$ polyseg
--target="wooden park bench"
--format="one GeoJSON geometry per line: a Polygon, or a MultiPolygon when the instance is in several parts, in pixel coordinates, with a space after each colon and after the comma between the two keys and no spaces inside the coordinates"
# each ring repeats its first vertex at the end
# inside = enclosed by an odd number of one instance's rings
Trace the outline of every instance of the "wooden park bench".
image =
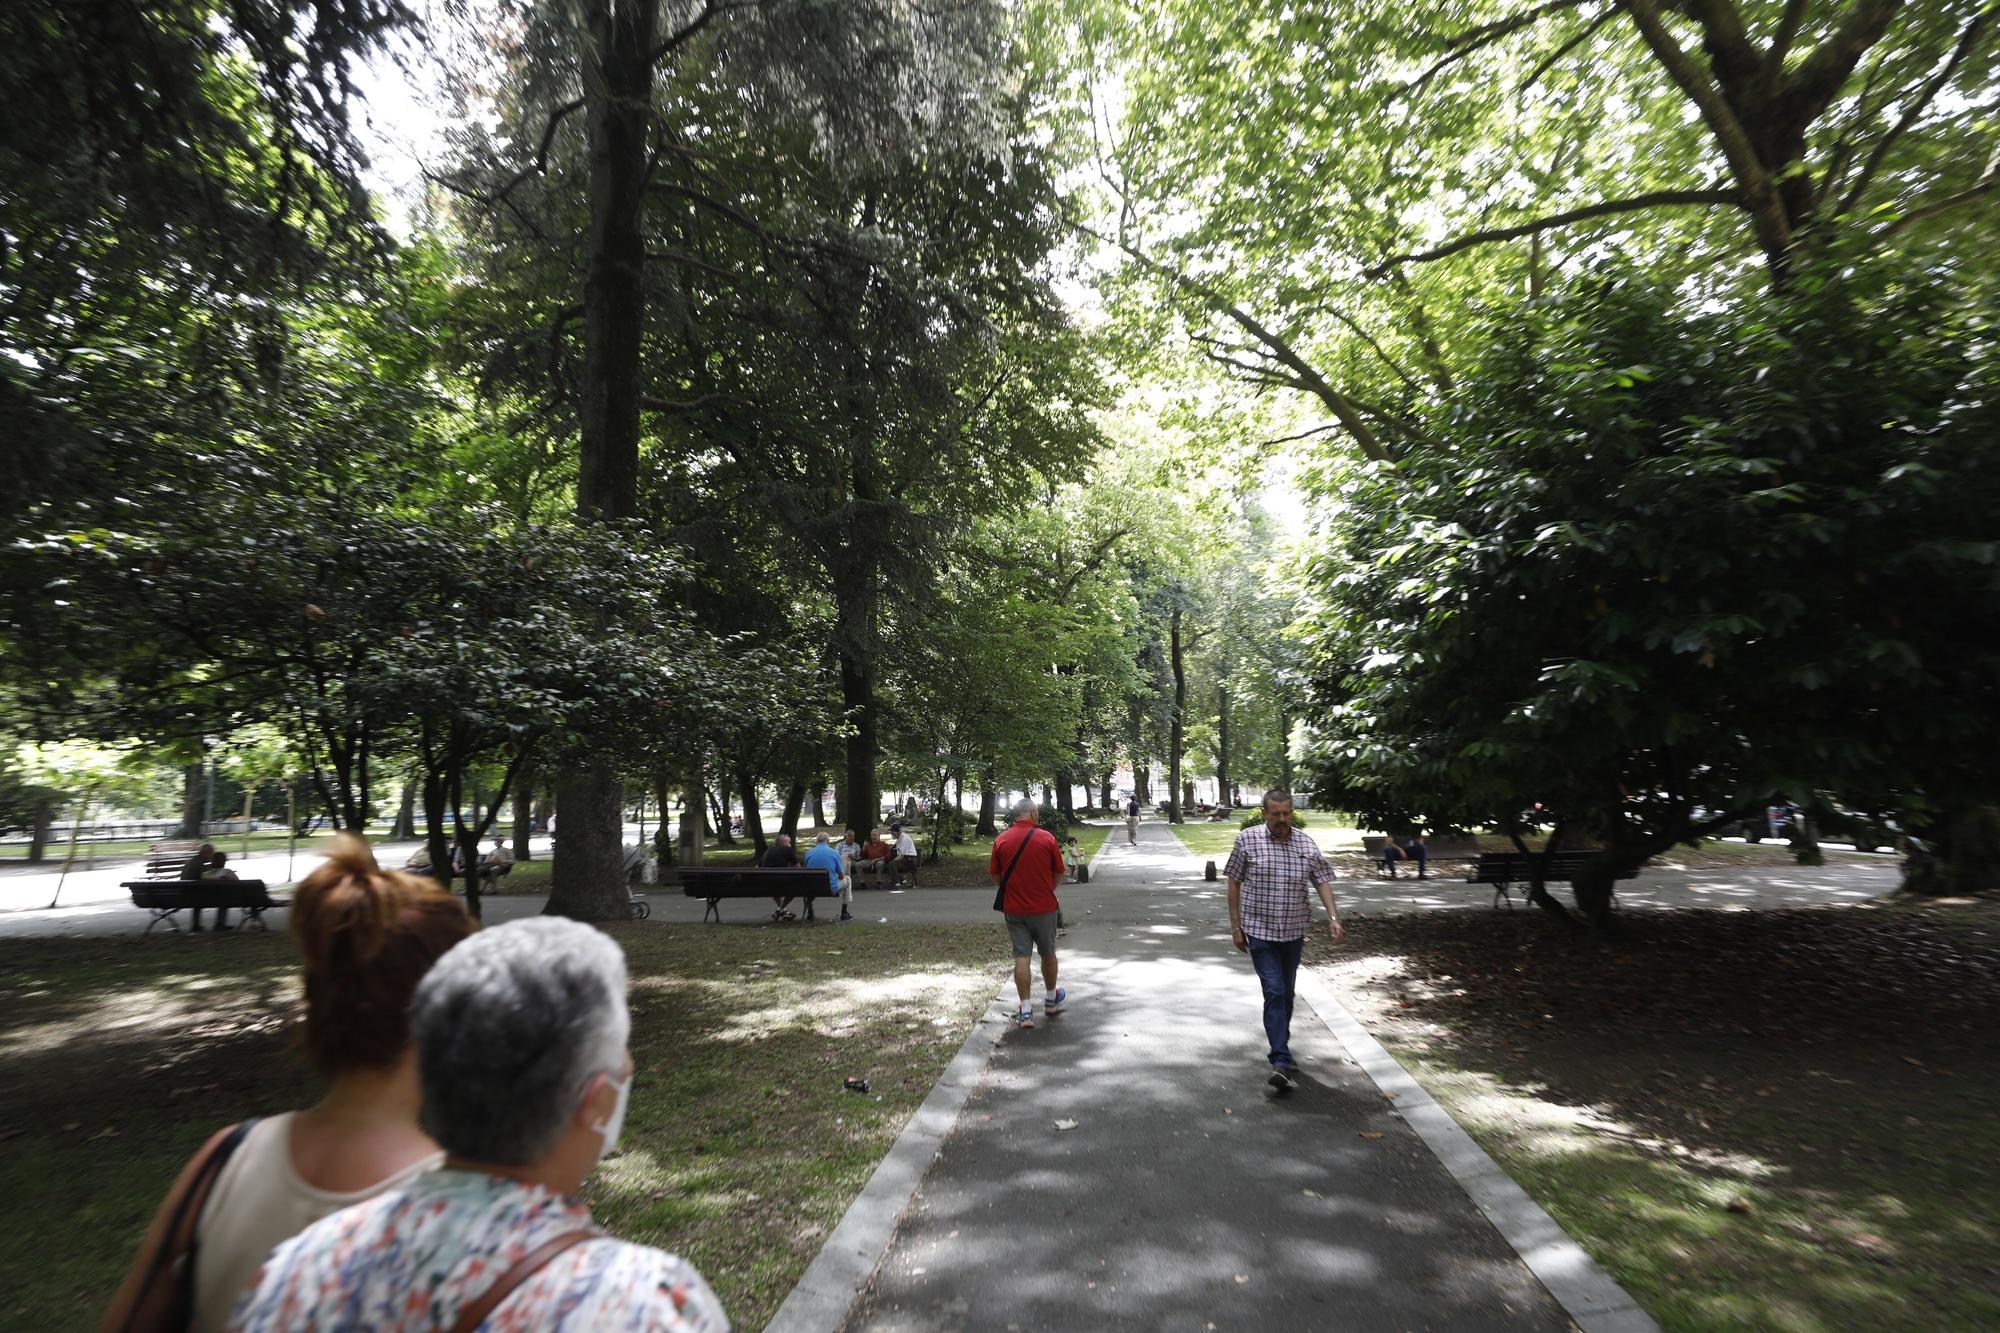
{"type": "Polygon", "coordinates": [[[120,883],[131,892],[133,904],[152,913],[145,934],[163,921],[177,932],[180,928],[173,915],[184,909],[224,909],[240,911],[246,926],[253,924],[261,931],[268,928],[261,915],[265,910],[284,905],[270,897],[263,880],[225,879],[188,881],[179,878],[179,871],[198,844],[188,843],[185,849],[163,856],[164,847],[156,847],[146,863],[146,878],[120,883]]]}
{"type": "Polygon", "coordinates": [[[705,922],[712,916],[719,923],[719,901],[726,898],[803,898],[806,904],[805,920],[816,920],[813,903],[817,897],[838,897],[826,870],[813,867],[776,868],[738,867],[680,867],[677,872],[686,897],[706,899],[705,922]]]}
{"type": "MultiPolygon", "coordinates": [[[[1599,853],[1596,849],[1559,850],[1552,854],[1491,853],[1480,855],[1474,873],[1466,877],[1465,882],[1471,884],[1491,884],[1494,888],[1494,906],[1499,907],[1504,897],[1508,908],[1512,908],[1511,884],[1533,884],[1540,866],[1540,878],[1544,883],[1570,882],[1587,861],[1599,853]]],[[[1620,879],[1634,879],[1637,872],[1628,870],[1616,877],[1620,879]]]]}
{"type": "MultiPolygon", "coordinates": [[[[1445,860],[1469,860],[1479,856],[1479,847],[1476,837],[1448,837],[1431,839],[1427,844],[1427,863],[1445,860]]],[[[1386,872],[1388,867],[1385,857],[1385,848],[1391,840],[1388,836],[1370,835],[1362,838],[1363,849],[1379,870],[1386,872]]]]}

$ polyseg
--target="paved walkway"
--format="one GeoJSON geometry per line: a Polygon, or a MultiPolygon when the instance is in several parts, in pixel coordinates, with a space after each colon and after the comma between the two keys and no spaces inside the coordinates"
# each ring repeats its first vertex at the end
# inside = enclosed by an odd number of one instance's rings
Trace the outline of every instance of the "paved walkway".
{"type": "Polygon", "coordinates": [[[1229,946],[1222,886],[1201,883],[1199,865],[1161,825],[1146,825],[1136,850],[1115,833],[1087,887],[1064,894],[1071,924],[1060,947],[1071,1012],[1003,1036],[873,1281],[851,1312],[847,1328],[878,1333],[946,1329],[1563,1329],[1565,1313],[1304,1002],[1293,1025],[1305,1086],[1282,1100],[1267,1092],[1259,992],[1248,962],[1229,946]]]}

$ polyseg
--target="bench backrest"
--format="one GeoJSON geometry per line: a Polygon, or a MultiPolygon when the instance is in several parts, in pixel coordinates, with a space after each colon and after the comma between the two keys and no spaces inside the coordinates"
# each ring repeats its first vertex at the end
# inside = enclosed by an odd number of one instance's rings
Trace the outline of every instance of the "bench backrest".
{"type": "Polygon", "coordinates": [[[827,870],[811,867],[769,868],[753,867],[680,867],[677,872],[686,897],[750,896],[796,896],[817,892],[831,896],[834,892],[827,870]]]}
{"type": "Polygon", "coordinates": [[[151,882],[134,881],[127,884],[135,906],[149,908],[205,908],[267,907],[276,905],[263,880],[178,881],[168,880],[151,882]]]}

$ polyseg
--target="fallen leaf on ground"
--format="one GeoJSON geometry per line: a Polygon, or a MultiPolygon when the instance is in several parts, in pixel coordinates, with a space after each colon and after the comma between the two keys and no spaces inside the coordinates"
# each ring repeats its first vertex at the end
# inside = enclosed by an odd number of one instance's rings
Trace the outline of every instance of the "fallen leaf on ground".
{"type": "Polygon", "coordinates": [[[1383,1132],[1377,1131],[1360,1131],[1358,1136],[1372,1140],[1378,1140],[1384,1137],[1383,1132]]]}
{"type": "Polygon", "coordinates": [[[1238,1284],[1247,1284],[1249,1278],[1247,1274],[1235,1274],[1234,1281],[1238,1284]]]}
{"type": "Polygon", "coordinates": [[[1075,1130],[1078,1126],[1078,1122],[1073,1119],[1056,1119],[1053,1124],[1058,1131],[1075,1130]]]}

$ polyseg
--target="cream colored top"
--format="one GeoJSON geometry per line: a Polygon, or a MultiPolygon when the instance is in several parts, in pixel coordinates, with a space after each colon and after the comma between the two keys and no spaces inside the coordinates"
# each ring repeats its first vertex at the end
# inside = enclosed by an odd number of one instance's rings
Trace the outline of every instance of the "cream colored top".
{"type": "Polygon", "coordinates": [[[319,1189],[300,1177],[291,1158],[290,1141],[294,1113],[289,1112],[257,1121],[218,1175],[200,1218],[192,1329],[197,1333],[221,1333],[237,1300],[243,1295],[273,1248],[330,1214],[400,1186],[442,1165],[442,1150],[363,1190],[339,1193],[319,1189]]]}

